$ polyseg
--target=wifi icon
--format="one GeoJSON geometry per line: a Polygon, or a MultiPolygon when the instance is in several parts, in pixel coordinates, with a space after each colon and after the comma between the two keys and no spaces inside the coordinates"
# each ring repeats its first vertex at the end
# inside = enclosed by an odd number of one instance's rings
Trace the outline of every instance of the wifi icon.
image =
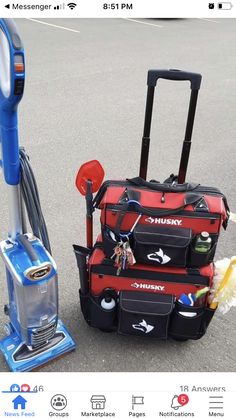
{"type": "Polygon", "coordinates": [[[70,3],[66,5],[72,10],[78,5],[75,3],[70,3]]]}

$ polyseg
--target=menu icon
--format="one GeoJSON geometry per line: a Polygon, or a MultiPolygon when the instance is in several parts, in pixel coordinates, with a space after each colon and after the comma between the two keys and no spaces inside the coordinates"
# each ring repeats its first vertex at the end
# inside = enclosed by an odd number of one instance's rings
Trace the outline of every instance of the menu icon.
{"type": "Polygon", "coordinates": [[[218,410],[223,410],[224,406],[224,400],[223,396],[209,396],[209,410],[214,411],[218,410]]]}

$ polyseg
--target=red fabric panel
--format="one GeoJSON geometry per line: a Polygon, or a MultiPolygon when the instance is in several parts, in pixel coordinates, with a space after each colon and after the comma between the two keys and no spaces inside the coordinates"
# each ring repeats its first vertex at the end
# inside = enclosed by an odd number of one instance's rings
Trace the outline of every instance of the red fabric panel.
{"type": "MultiPolygon", "coordinates": [[[[183,275],[183,280],[186,280],[187,270],[182,268],[174,268],[160,267],[156,268],[150,265],[141,265],[135,264],[131,269],[137,272],[137,277],[131,278],[122,277],[122,274],[118,276],[105,275],[101,278],[98,274],[92,273],[90,280],[92,295],[98,295],[106,288],[113,288],[117,291],[126,290],[137,290],[149,292],[153,292],[170,294],[174,294],[178,298],[183,293],[195,293],[199,287],[191,284],[171,283],[158,280],[158,273],[169,273],[183,275]],[[140,279],[138,274],[139,270],[143,270],[156,272],[157,276],[157,280],[150,280],[140,279]],[[140,288],[133,284],[142,284],[140,288]],[[156,286],[154,290],[152,287],[148,288],[148,285],[152,286],[156,286]],[[165,288],[158,288],[163,287],[165,288]]],[[[89,261],[89,265],[96,265],[102,263],[104,258],[104,254],[102,250],[96,247],[89,261]]],[[[209,284],[211,284],[213,276],[214,270],[213,264],[200,268],[200,274],[209,277],[209,284]]]]}
{"type": "MultiPolygon", "coordinates": [[[[147,207],[154,208],[158,207],[164,209],[171,209],[182,206],[184,203],[186,193],[165,193],[165,201],[163,204],[161,201],[162,196],[162,192],[157,192],[145,190],[141,190],[137,188],[132,188],[132,190],[137,190],[140,194],[140,201],[141,205],[147,207]]],[[[105,205],[110,204],[117,204],[125,190],[125,187],[109,187],[106,192],[100,204],[100,208],[104,208],[105,205]]],[[[204,195],[204,197],[211,213],[221,214],[225,218],[226,214],[222,199],[223,198],[215,196],[209,195],[204,195]]],[[[187,206],[186,210],[192,211],[193,210],[192,206],[187,206]]]]}
{"type": "MultiPolygon", "coordinates": [[[[193,234],[197,234],[203,231],[207,231],[210,233],[217,234],[219,231],[221,223],[220,219],[215,220],[213,225],[210,219],[200,218],[190,218],[178,216],[169,216],[161,219],[160,221],[160,225],[164,225],[164,220],[175,220],[175,224],[173,224],[173,227],[177,227],[190,228],[193,230],[193,234]],[[181,222],[179,226],[177,221],[181,222]]],[[[125,216],[122,223],[121,229],[125,231],[129,231],[134,224],[139,214],[131,212],[127,212],[125,216]]],[[[115,227],[119,213],[111,210],[106,210],[106,225],[113,229],[115,227]]],[[[150,217],[144,215],[139,219],[139,224],[159,225],[158,218],[150,217]]],[[[171,228],[172,224],[171,224],[166,225],[171,228]]]]}
{"type": "MultiPolygon", "coordinates": [[[[162,267],[155,267],[151,265],[137,264],[136,264],[129,268],[135,270],[144,270],[149,271],[164,272],[168,273],[181,274],[185,275],[188,271],[184,268],[162,267]]],[[[95,248],[89,260],[89,266],[93,265],[97,265],[101,263],[105,257],[105,255],[102,249],[100,248],[95,248]]],[[[215,265],[211,264],[206,266],[199,269],[201,275],[206,276],[212,277],[214,273],[214,266],[215,265]]]]}
{"type": "Polygon", "coordinates": [[[142,280],[138,279],[138,270],[137,273],[137,278],[125,278],[121,276],[103,276],[103,278],[99,278],[98,274],[92,274],[91,281],[91,293],[94,295],[98,295],[106,288],[114,288],[117,292],[123,290],[138,291],[142,291],[153,293],[153,292],[163,294],[173,294],[178,298],[183,293],[187,294],[190,293],[194,293],[203,286],[199,287],[189,284],[182,284],[166,282],[141,279],[142,280]],[[141,284],[145,286],[145,288],[137,288],[136,284],[140,285],[141,284]],[[156,286],[156,289],[147,288],[149,284],[151,287],[156,286]]]}

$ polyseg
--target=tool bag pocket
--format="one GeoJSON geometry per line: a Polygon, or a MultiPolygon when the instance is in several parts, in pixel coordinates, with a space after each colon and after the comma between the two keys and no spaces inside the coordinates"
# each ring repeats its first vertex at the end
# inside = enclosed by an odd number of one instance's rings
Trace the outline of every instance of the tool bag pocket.
{"type": "Polygon", "coordinates": [[[205,310],[202,322],[201,329],[201,335],[200,337],[204,335],[205,334],[210,323],[216,311],[216,309],[212,309],[208,307],[206,307],[205,310]]]}
{"type": "Polygon", "coordinates": [[[116,323],[117,311],[117,306],[110,310],[106,310],[102,308],[100,302],[98,298],[97,299],[93,298],[90,294],[82,294],[80,290],[80,299],[81,309],[83,314],[86,321],[90,326],[106,330],[113,330],[116,323]]]}
{"type": "Polygon", "coordinates": [[[189,306],[176,302],[171,318],[169,331],[169,335],[174,338],[179,339],[199,339],[205,334],[211,320],[215,312],[215,310],[210,309],[203,305],[198,307],[193,307],[189,306]]]}
{"type": "Polygon", "coordinates": [[[174,306],[174,295],[152,294],[147,292],[125,291],[120,291],[119,316],[118,333],[124,334],[128,334],[151,337],[151,336],[163,339],[166,339],[168,335],[169,320],[174,306]]]}
{"type": "MultiPolygon", "coordinates": [[[[105,225],[102,229],[103,245],[103,249],[106,256],[106,257],[111,258],[114,254],[114,250],[120,239],[118,237],[113,231],[106,226],[105,225]]],[[[124,234],[125,234],[125,232],[121,232],[124,234]]]]}
{"type": "Polygon", "coordinates": [[[139,225],[135,227],[133,241],[134,255],[137,263],[142,263],[147,264],[185,267],[187,264],[188,251],[192,236],[192,230],[187,228],[182,228],[155,226],[139,225]]]}
{"type": "Polygon", "coordinates": [[[213,235],[211,234],[212,243],[211,247],[208,252],[204,253],[197,252],[194,248],[195,237],[192,241],[190,248],[189,257],[189,261],[188,266],[194,267],[205,266],[209,264],[213,261],[216,250],[217,245],[218,235],[213,235]]]}

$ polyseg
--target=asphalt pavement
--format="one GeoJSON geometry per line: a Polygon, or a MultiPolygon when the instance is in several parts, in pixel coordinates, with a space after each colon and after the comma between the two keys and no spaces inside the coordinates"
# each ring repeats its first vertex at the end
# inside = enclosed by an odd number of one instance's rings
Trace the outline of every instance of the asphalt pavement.
{"type": "MultiPolygon", "coordinates": [[[[19,108],[20,141],[30,156],[39,187],[43,209],[48,226],[53,252],[59,271],[60,316],[72,334],[77,344],[76,351],[41,368],[40,371],[118,371],[175,371],[179,372],[202,371],[236,371],[236,310],[231,310],[226,316],[216,313],[207,333],[201,340],[182,343],[171,341],[166,342],[102,332],[88,327],[80,311],[78,294],[79,278],[72,243],[85,244],[85,202],[76,190],[74,182],[77,171],[82,163],[95,158],[103,164],[107,179],[119,179],[138,175],[138,171],[146,94],[146,75],[149,68],[177,68],[203,73],[202,88],[200,92],[187,179],[202,184],[219,187],[226,195],[232,210],[236,212],[235,158],[236,154],[236,120],[235,116],[236,96],[236,28],[234,19],[209,20],[205,19],[136,19],[59,19],[36,21],[21,19],[17,22],[24,41],[26,53],[27,77],[25,93],[19,108]]],[[[173,172],[177,173],[190,91],[188,84],[160,81],[155,103],[148,178],[163,180],[173,172]]],[[[226,233],[222,232],[218,247],[217,258],[236,254],[236,225],[231,223],[226,233]]],[[[0,183],[1,203],[0,232],[2,240],[6,237],[8,225],[8,211],[6,190],[1,177],[0,183]]],[[[1,281],[0,308],[7,302],[6,282],[3,263],[0,268],[1,281]]],[[[4,336],[4,323],[7,319],[0,309],[0,336],[4,336]]],[[[2,355],[0,355],[0,372],[8,370],[2,355]]],[[[99,228],[99,213],[95,218],[96,232],[99,228]]]]}

